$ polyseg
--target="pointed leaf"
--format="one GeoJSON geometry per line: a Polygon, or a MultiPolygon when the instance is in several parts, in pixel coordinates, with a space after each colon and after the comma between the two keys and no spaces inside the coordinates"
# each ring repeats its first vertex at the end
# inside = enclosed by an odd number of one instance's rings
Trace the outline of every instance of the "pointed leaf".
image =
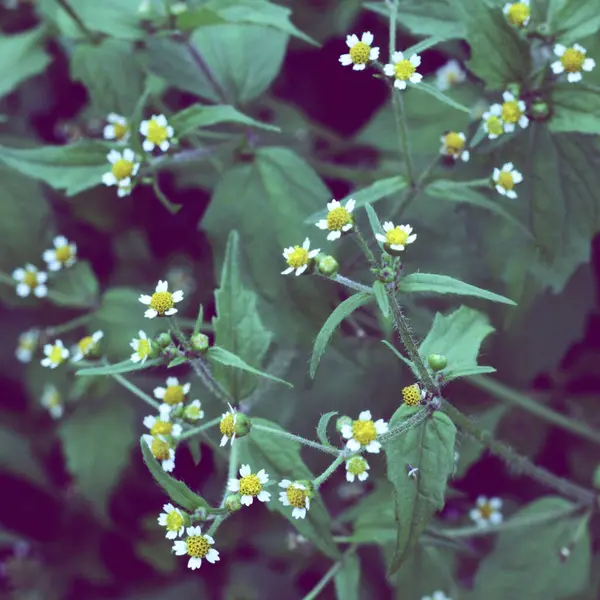
{"type": "Polygon", "coordinates": [[[374,237],[378,234],[383,234],[384,232],[383,227],[375,211],[370,204],[366,204],[365,208],[374,237]]]}
{"type": "Polygon", "coordinates": [[[385,284],[378,280],[373,283],[374,294],[379,308],[385,318],[389,317],[390,311],[389,300],[386,291],[385,284]]]}
{"type": "Polygon", "coordinates": [[[143,363],[135,363],[130,360],[126,360],[119,363],[112,364],[103,366],[82,368],[75,372],[77,376],[92,376],[109,375],[127,373],[141,370],[162,364],[163,360],[159,357],[154,359],[147,360],[143,363]]]}
{"type": "Polygon", "coordinates": [[[436,98],[443,103],[460,111],[470,114],[470,109],[457,102],[433,85],[423,82],[415,83],[407,82],[407,85],[411,88],[420,90],[436,98]]]}
{"type": "Polygon", "coordinates": [[[595,3],[582,2],[579,0],[566,0],[558,10],[554,11],[550,28],[558,42],[567,45],[579,42],[585,38],[595,34],[600,28],[600,11],[595,3]]]}
{"type": "Polygon", "coordinates": [[[338,600],[360,600],[360,581],[361,567],[359,557],[354,553],[343,556],[340,567],[334,575],[334,582],[336,594],[338,600]]]}
{"type": "Polygon", "coordinates": [[[446,41],[451,38],[435,35],[425,39],[410,47],[403,51],[403,52],[407,58],[414,54],[418,54],[437,45],[446,41]]]}
{"type": "Polygon", "coordinates": [[[327,429],[328,425],[332,418],[336,416],[339,413],[335,411],[324,413],[320,418],[317,428],[317,435],[321,443],[327,446],[332,446],[329,440],[327,433],[327,429]]]}

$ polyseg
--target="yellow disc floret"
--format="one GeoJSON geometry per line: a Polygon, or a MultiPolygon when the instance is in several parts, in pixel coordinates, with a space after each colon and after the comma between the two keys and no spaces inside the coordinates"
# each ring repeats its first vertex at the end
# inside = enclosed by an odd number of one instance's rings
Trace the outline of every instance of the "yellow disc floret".
{"type": "Polygon", "coordinates": [[[409,60],[405,59],[401,60],[394,65],[395,78],[403,81],[409,80],[411,76],[415,73],[416,68],[409,60]]]}
{"type": "Polygon", "coordinates": [[[173,510],[167,515],[166,522],[166,529],[170,531],[178,531],[184,524],[184,520],[181,514],[177,510],[173,510]]]}
{"type": "Polygon", "coordinates": [[[158,146],[168,139],[168,135],[167,128],[158,124],[155,119],[151,119],[148,124],[148,131],[146,137],[149,141],[158,146]]]}
{"type": "Polygon", "coordinates": [[[513,177],[511,173],[506,171],[501,171],[498,177],[497,184],[506,190],[512,190],[514,187],[514,182],[513,177]]]}
{"type": "Polygon", "coordinates": [[[510,101],[502,103],[502,119],[507,123],[517,123],[523,114],[521,110],[518,105],[517,101],[510,101]]]}
{"type": "Polygon", "coordinates": [[[296,487],[292,484],[286,489],[287,498],[291,506],[295,508],[306,508],[307,491],[296,487]]]}
{"type": "Polygon", "coordinates": [[[59,364],[63,362],[63,348],[57,345],[54,345],[51,350],[48,356],[49,360],[54,364],[59,364]]]}
{"type": "Polygon", "coordinates": [[[134,164],[130,161],[121,158],[112,165],[111,171],[115,178],[119,181],[131,177],[134,168],[134,164]]]}
{"type": "Polygon", "coordinates": [[[92,336],[87,336],[83,338],[78,342],[78,347],[81,352],[84,356],[90,352],[95,345],[95,343],[92,336]]]}
{"type": "Polygon", "coordinates": [[[367,464],[366,460],[361,457],[356,456],[350,459],[347,464],[347,471],[356,476],[363,474],[367,468],[367,464]]]}
{"type": "Polygon", "coordinates": [[[164,441],[157,438],[153,438],[151,445],[151,451],[153,455],[156,459],[161,461],[169,459],[170,455],[170,449],[168,443],[164,441]]]}
{"type": "Polygon", "coordinates": [[[200,535],[201,536],[191,536],[187,537],[186,542],[187,554],[192,557],[199,558],[203,558],[207,555],[211,548],[211,546],[204,536],[200,535]]]}
{"type": "Polygon", "coordinates": [[[72,254],[71,249],[69,245],[64,245],[56,248],[55,253],[56,260],[59,262],[64,263],[72,258],[72,254]]]}
{"type": "Polygon", "coordinates": [[[403,401],[406,405],[411,406],[415,406],[419,404],[421,400],[421,392],[420,388],[418,384],[414,384],[404,387],[402,390],[403,401]]]}
{"type": "Polygon", "coordinates": [[[344,226],[351,222],[352,217],[346,208],[339,206],[328,212],[327,218],[327,226],[330,231],[341,231],[344,226]]]}
{"type": "Polygon", "coordinates": [[[151,309],[153,309],[160,315],[164,315],[164,313],[174,307],[174,302],[173,295],[167,291],[161,292],[156,292],[152,295],[151,300],[149,305],[151,309]]]}
{"type": "Polygon", "coordinates": [[[478,512],[479,510],[480,515],[483,519],[487,520],[491,517],[494,512],[494,510],[491,504],[492,503],[486,502],[478,507],[478,512]]]}
{"type": "Polygon", "coordinates": [[[521,2],[516,2],[509,7],[507,13],[507,18],[510,23],[516,26],[520,27],[524,25],[528,19],[530,15],[530,8],[525,4],[521,2]]]}
{"type": "Polygon", "coordinates": [[[153,435],[171,435],[173,427],[172,423],[166,421],[156,420],[153,426],[151,427],[150,432],[153,435]]]}
{"type": "Polygon", "coordinates": [[[138,356],[143,359],[149,356],[150,350],[150,341],[147,339],[139,338],[137,345],[137,352],[138,356]]]}
{"type": "Polygon", "coordinates": [[[370,46],[363,42],[357,42],[353,47],[349,49],[349,53],[353,63],[356,64],[365,64],[369,61],[370,51],[371,50],[370,46]]]}
{"type": "Polygon", "coordinates": [[[25,283],[28,287],[33,288],[37,287],[37,272],[33,271],[26,270],[24,275],[23,278],[23,283],[25,283]]]}
{"type": "Polygon", "coordinates": [[[489,134],[497,136],[501,135],[504,131],[503,123],[501,119],[497,116],[491,116],[487,119],[486,124],[487,130],[489,134]]]}
{"type": "Polygon", "coordinates": [[[560,61],[564,67],[565,71],[568,73],[576,73],[581,71],[586,57],[584,53],[574,48],[567,48],[564,53],[560,58],[560,61]]]}
{"type": "Polygon", "coordinates": [[[129,131],[129,127],[125,124],[119,123],[114,123],[113,125],[114,131],[114,135],[115,139],[120,140],[121,140],[127,136],[129,131]]]}
{"type": "Polygon", "coordinates": [[[465,145],[465,141],[459,133],[455,132],[448,132],[444,138],[444,143],[447,153],[452,156],[456,155],[462,152],[465,145]]]}
{"type": "Polygon", "coordinates": [[[262,490],[262,485],[257,475],[251,474],[240,479],[240,494],[245,495],[256,497],[262,490]]]}
{"type": "Polygon", "coordinates": [[[182,403],[185,399],[185,395],[183,390],[183,386],[179,385],[173,385],[166,388],[163,400],[166,404],[170,405],[174,405],[182,403]]]}
{"type": "Polygon", "coordinates": [[[292,268],[296,269],[305,265],[309,262],[309,254],[308,250],[300,246],[295,246],[293,251],[288,255],[287,260],[287,264],[292,268]]]}
{"type": "Polygon", "coordinates": [[[357,420],[352,423],[352,437],[363,446],[366,446],[377,438],[377,433],[374,422],[371,420],[365,421],[357,420]]]}
{"type": "Polygon", "coordinates": [[[391,245],[405,245],[409,235],[406,231],[398,226],[394,227],[396,228],[391,229],[386,232],[386,242],[391,245]]]}
{"type": "Polygon", "coordinates": [[[228,437],[228,438],[232,438],[235,432],[235,422],[234,415],[228,412],[225,417],[223,417],[221,421],[219,426],[221,434],[228,437]]]}

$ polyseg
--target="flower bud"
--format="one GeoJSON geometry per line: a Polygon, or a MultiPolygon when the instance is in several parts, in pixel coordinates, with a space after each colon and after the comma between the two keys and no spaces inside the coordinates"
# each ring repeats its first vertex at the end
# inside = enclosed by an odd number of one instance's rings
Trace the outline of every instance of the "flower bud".
{"type": "Polygon", "coordinates": [[[195,334],[190,338],[190,342],[192,349],[198,352],[205,353],[208,349],[210,344],[209,337],[201,332],[195,334]]]}
{"type": "Polygon", "coordinates": [[[171,336],[169,332],[162,332],[155,340],[159,347],[164,349],[165,348],[170,344],[172,343],[172,339],[171,336]]]}
{"type": "Polygon", "coordinates": [[[415,383],[402,389],[403,402],[408,406],[417,406],[422,401],[423,395],[419,384],[415,383]]]}
{"type": "Polygon", "coordinates": [[[241,499],[239,494],[230,494],[226,496],[224,502],[224,506],[228,512],[232,513],[240,510],[242,507],[241,499]]]}
{"type": "Polygon", "coordinates": [[[249,417],[242,413],[238,412],[236,414],[235,427],[235,431],[236,437],[243,437],[249,434],[251,430],[251,421],[249,417]]]}
{"type": "Polygon", "coordinates": [[[446,356],[439,354],[430,354],[427,359],[430,369],[435,372],[445,369],[448,363],[446,356]]]}
{"type": "Polygon", "coordinates": [[[545,102],[542,100],[536,100],[531,104],[530,108],[530,112],[532,119],[539,122],[547,120],[550,116],[550,107],[547,102],[545,102]]]}
{"type": "Polygon", "coordinates": [[[332,256],[328,255],[319,255],[317,258],[317,269],[320,274],[330,277],[334,277],[338,273],[339,269],[339,264],[337,260],[332,256]]]}
{"type": "Polygon", "coordinates": [[[395,270],[389,267],[383,267],[379,272],[378,277],[381,282],[386,283],[393,283],[395,279],[395,270]]]}
{"type": "Polygon", "coordinates": [[[352,426],[353,420],[348,416],[340,416],[336,421],[336,431],[341,434],[342,429],[345,425],[352,426]]]}
{"type": "Polygon", "coordinates": [[[521,85],[515,82],[512,82],[507,85],[507,91],[510,93],[517,99],[520,97],[521,89],[521,85]]]}

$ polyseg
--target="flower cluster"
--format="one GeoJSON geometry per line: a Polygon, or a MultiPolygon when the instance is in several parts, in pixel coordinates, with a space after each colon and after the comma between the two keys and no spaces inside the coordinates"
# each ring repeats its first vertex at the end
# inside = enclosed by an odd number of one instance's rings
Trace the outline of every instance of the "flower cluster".
{"type": "Polygon", "coordinates": [[[489,139],[495,139],[504,133],[510,133],[515,131],[517,125],[521,128],[527,128],[530,119],[526,116],[526,106],[524,101],[517,98],[514,94],[509,91],[505,91],[502,97],[504,102],[500,103],[494,104],[482,115],[483,123],[483,127],[489,139]]]}

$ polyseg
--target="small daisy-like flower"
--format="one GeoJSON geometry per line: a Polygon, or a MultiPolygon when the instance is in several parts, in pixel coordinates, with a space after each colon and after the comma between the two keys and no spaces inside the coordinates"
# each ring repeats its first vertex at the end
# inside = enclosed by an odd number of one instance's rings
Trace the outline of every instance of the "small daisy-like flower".
{"type": "Polygon", "coordinates": [[[104,139],[109,140],[115,140],[123,143],[127,142],[130,136],[130,129],[126,117],[113,113],[109,113],[106,120],[108,124],[104,127],[103,134],[104,139]]]}
{"type": "Polygon", "coordinates": [[[56,386],[49,384],[45,384],[40,402],[42,406],[48,410],[52,418],[58,419],[64,414],[64,406],[62,397],[56,386]]]}
{"type": "Polygon", "coordinates": [[[180,436],[182,432],[182,427],[178,424],[173,424],[170,420],[169,409],[162,408],[159,412],[160,413],[158,417],[151,415],[144,418],[143,423],[145,427],[149,429],[152,436],[171,436],[175,438],[180,436]]]}
{"type": "Polygon", "coordinates": [[[465,162],[469,160],[470,154],[468,150],[465,150],[466,140],[465,133],[450,131],[441,137],[442,145],[440,151],[443,155],[448,156],[455,160],[460,159],[465,162]]]}
{"type": "Polygon", "coordinates": [[[333,200],[327,204],[328,212],[327,218],[317,222],[316,226],[323,230],[329,230],[329,234],[327,235],[327,239],[332,241],[340,238],[342,234],[347,232],[353,228],[353,218],[352,213],[355,206],[355,201],[351,198],[343,208],[338,200],[333,200]]]}
{"type": "Polygon", "coordinates": [[[170,141],[174,134],[173,128],[169,126],[166,117],[162,115],[154,115],[148,120],[142,121],[140,125],[139,132],[146,138],[142,144],[143,148],[146,152],[152,152],[156,146],[163,152],[168,150],[170,146],[170,141]]]}
{"type": "Polygon", "coordinates": [[[191,386],[189,382],[183,385],[181,385],[176,377],[169,377],[166,381],[166,387],[156,387],[153,392],[156,399],[162,400],[163,404],[160,410],[170,410],[171,407],[184,403],[191,386]],[[162,408],[163,406],[167,408],[162,408]]]}
{"type": "Polygon", "coordinates": [[[140,167],[140,163],[136,161],[136,157],[133,150],[127,148],[121,153],[116,150],[111,150],[107,156],[107,160],[112,164],[111,170],[103,175],[102,181],[105,185],[110,186],[116,185],[118,188],[117,195],[121,198],[130,194],[133,186],[132,178],[138,173],[140,167]]]}
{"type": "Polygon", "coordinates": [[[593,70],[596,64],[594,59],[586,57],[586,49],[579,44],[575,44],[568,48],[561,44],[554,45],[554,53],[559,59],[551,64],[552,71],[556,74],[567,73],[567,78],[568,82],[577,82],[582,80],[582,71],[588,72],[593,70]]]}
{"type": "Polygon", "coordinates": [[[168,291],[168,285],[167,281],[159,281],[155,289],[155,293],[152,296],[144,295],[139,296],[139,301],[149,307],[143,315],[148,318],[154,318],[157,316],[171,316],[178,312],[174,305],[183,300],[183,291],[177,291],[172,293],[168,291]]]}
{"type": "Polygon", "coordinates": [[[360,413],[358,419],[349,424],[345,424],[342,428],[341,433],[344,438],[348,440],[346,445],[349,450],[356,452],[364,448],[367,452],[374,453],[379,453],[381,445],[376,439],[378,435],[385,434],[388,430],[388,425],[383,419],[379,419],[375,423],[372,419],[371,412],[367,410],[360,413]]]}
{"type": "Polygon", "coordinates": [[[18,268],[13,271],[12,277],[17,282],[16,292],[19,297],[27,297],[32,293],[39,298],[47,296],[47,287],[45,284],[47,280],[47,273],[41,272],[33,265],[29,263],[23,268],[18,268]]]}
{"type": "Polygon", "coordinates": [[[412,243],[416,240],[417,235],[412,233],[412,227],[409,225],[404,225],[394,226],[392,222],[388,221],[383,224],[383,228],[386,233],[385,234],[376,234],[376,239],[380,242],[384,244],[392,250],[397,251],[403,251],[406,245],[412,243]]]}
{"type": "Polygon", "coordinates": [[[43,349],[45,356],[41,361],[42,366],[52,368],[56,368],[68,359],[69,355],[69,350],[64,347],[63,343],[59,338],[52,344],[46,344],[43,349]]]}
{"type": "Polygon", "coordinates": [[[152,454],[156,460],[160,462],[162,467],[165,472],[172,472],[175,466],[175,451],[169,444],[166,438],[161,435],[154,436],[149,434],[144,434],[141,436],[150,449],[152,454]]]}
{"type": "Polygon", "coordinates": [[[72,359],[73,362],[77,362],[81,360],[85,357],[94,354],[98,350],[98,346],[100,341],[104,335],[102,331],[96,331],[90,336],[86,336],[79,341],[74,351],[72,359]]]}
{"type": "Polygon", "coordinates": [[[200,568],[203,558],[212,564],[220,560],[218,551],[212,548],[215,542],[211,536],[202,534],[200,526],[188,527],[186,531],[187,536],[185,540],[180,540],[175,542],[172,549],[175,554],[179,556],[186,555],[190,557],[188,561],[188,568],[193,570],[200,568]]]}
{"type": "Polygon", "coordinates": [[[289,267],[281,273],[284,274],[289,274],[293,272],[298,276],[305,272],[311,261],[313,259],[319,254],[320,249],[309,251],[310,246],[310,242],[309,238],[306,238],[302,246],[289,247],[283,250],[283,255],[289,267]]]}
{"type": "Polygon", "coordinates": [[[346,478],[348,482],[354,482],[357,477],[361,481],[368,479],[368,471],[370,467],[367,461],[360,456],[354,456],[346,461],[346,478]]]}
{"type": "Polygon", "coordinates": [[[513,132],[517,123],[522,128],[526,128],[529,123],[529,119],[525,114],[526,106],[524,101],[516,99],[514,95],[507,91],[503,92],[503,103],[501,106],[501,117],[504,123],[504,130],[507,132],[513,132]]]}
{"type": "Polygon", "coordinates": [[[299,482],[292,482],[286,479],[280,482],[279,486],[285,489],[280,494],[280,500],[284,506],[293,506],[292,517],[296,519],[305,518],[307,512],[310,508],[309,490],[305,485],[299,482]]]}
{"type": "Polygon", "coordinates": [[[504,133],[504,124],[502,120],[502,108],[500,104],[495,104],[490,107],[488,111],[483,113],[482,117],[484,129],[488,136],[488,138],[492,140],[497,138],[504,133]]]}
{"type": "Polygon", "coordinates": [[[420,600],[453,600],[448,596],[442,591],[436,591],[430,596],[425,596],[420,600]]]}
{"type": "Polygon", "coordinates": [[[503,12],[509,22],[516,27],[526,27],[530,20],[530,4],[529,0],[523,0],[513,3],[506,3],[503,8],[503,12]]]}
{"type": "Polygon", "coordinates": [[[416,54],[412,55],[409,59],[405,59],[402,52],[396,51],[392,56],[392,62],[384,66],[384,72],[387,76],[395,78],[394,86],[403,91],[407,86],[407,81],[414,83],[419,83],[422,79],[422,75],[416,72],[417,67],[421,65],[421,57],[416,54]]]}
{"type": "Polygon", "coordinates": [[[18,345],[15,354],[15,355],[18,360],[23,363],[27,363],[31,361],[34,352],[35,352],[39,338],[40,333],[38,329],[31,329],[19,335],[18,345]]]}
{"type": "Polygon", "coordinates": [[[160,514],[158,518],[158,524],[167,529],[166,538],[169,539],[175,539],[180,536],[182,536],[185,530],[185,517],[181,510],[169,503],[163,506],[163,513],[160,514]]]}
{"type": "Polygon", "coordinates": [[[270,480],[267,474],[263,468],[255,474],[253,474],[249,465],[244,463],[239,470],[240,479],[230,479],[228,483],[228,491],[241,494],[241,503],[247,506],[251,505],[255,497],[262,502],[267,502],[271,499],[271,494],[263,489],[263,486],[270,480]]]}
{"type": "Polygon", "coordinates": [[[419,384],[415,383],[402,389],[403,402],[409,406],[415,406],[419,404],[424,399],[426,395],[426,391],[420,388],[419,384]]]}
{"type": "Polygon", "coordinates": [[[445,91],[458,84],[463,83],[466,79],[466,73],[462,68],[458,60],[452,59],[436,71],[436,87],[442,91],[445,91]]]}
{"type": "Polygon", "coordinates": [[[220,443],[220,447],[225,446],[228,440],[231,440],[231,444],[233,444],[236,436],[237,411],[229,403],[229,411],[223,414],[219,427],[222,437],[220,443]]]}
{"type": "Polygon", "coordinates": [[[186,420],[191,421],[201,420],[204,416],[204,412],[201,407],[201,401],[197,399],[190,403],[185,407],[183,415],[186,420]]]}
{"type": "Polygon", "coordinates": [[[509,162],[510,163],[505,163],[501,169],[495,168],[493,172],[493,179],[497,192],[512,199],[517,198],[517,194],[514,189],[515,185],[523,181],[523,175],[515,169],[513,163],[509,162]]]}
{"type": "Polygon", "coordinates": [[[353,65],[353,70],[364,70],[369,62],[379,58],[379,47],[372,47],[374,38],[371,32],[364,32],[360,40],[356,34],[348,35],[346,39],[346,43],[349,49],[349,53],[343,54],[339,57],[339,62],[344,66],[348,66],[353,65]]]}
{"type": "Polygon", "coordinates": [[[43,255],[43,259],[48,265],[48,269],[51,271],[57,271],[64,267],[66,268],[74,265],[77,259],[77,249],[75,244],[68,241],[66,237],[62,236],[56,236],[53,241],[54,248],[44,251],[43,255]]]}
{"type": "Polygon", "coordinates": [[[142,364],[148,359],[151,349],[151,340],[147,336],[143,330],[138,331],[139,338],[135,338],[130,342],[130,346],[134,351],[130,358],[132,362],[142,364]]]}
{"type": "Polygon", "coordinates": [[[493,498],[489,499],[483,496],[478,496],[476,503],[476,508],[472,509],[469,514],[470,518],[480,527],[486,527],[489,525],[495,525],[501,523],[503,519],[503,516],[500,510],[502,506],[502,500],[499,498],[493,498]]]}

